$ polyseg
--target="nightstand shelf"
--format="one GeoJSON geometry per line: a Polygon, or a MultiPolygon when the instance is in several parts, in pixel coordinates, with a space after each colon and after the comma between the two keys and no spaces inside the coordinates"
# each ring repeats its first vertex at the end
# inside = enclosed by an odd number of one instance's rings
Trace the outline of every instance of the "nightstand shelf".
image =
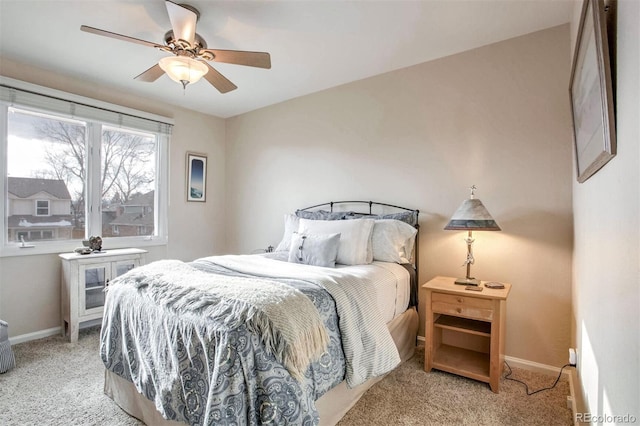
{"type": "Polygon", "coordinates": [[[480,292],[465,290],[465,286],[455,285],[455,278],[445,277],[437,277],[422,286],[427,290],[425,334],[426,345],[425,352],[425,371],[429,372],[433,368],[489,383],[492,391],[498,393],[504,355],[504,340],[506,301],[511,285],[506,283],[504,289],[491,289],[484,287],[480,292]]]}
{"type": "Polygon", "coordinates": [[[474,320],[446,315],[439,315],[438,319],[434,321],[434,327],[456,331],[488,337],[491,337],[491,324],[487,322],[474,320]]]}
{"type": "Polygon", "coordinates": [[[488,353],[484,353],[449,345],[441,345],[438,350],[432,364],[432,368],[460,375],[488,383],[490,378],[490,362],[488,353]]]}

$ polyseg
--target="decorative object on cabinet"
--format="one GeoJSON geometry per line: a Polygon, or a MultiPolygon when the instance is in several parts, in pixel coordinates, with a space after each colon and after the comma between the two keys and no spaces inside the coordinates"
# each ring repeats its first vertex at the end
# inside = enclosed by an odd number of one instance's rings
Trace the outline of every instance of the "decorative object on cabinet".
{"type": "Polygon", "coordinates": [[[206,178],[207,158],[205,155],[193,153],[187,153],[187,201],[205,202],[206,198],[206,178]]]}
{"type": "Polygon", "coordinates": [[[78,333],[81,323],[102,319],[105,296],[105,289],[108,285],[110,280],[144,264],[147,251],[135,248],[112,250],[101,252],[94,252],[88,255],[84,255],[77,253],[65,253],[58,255],[62,260],[62,286],[61,291],[62,325],[62,335],[64,336],[68,333],[70,342],[76,342],[78,338],[78,333]]]}
{"type": "Polygon", "coordinates": [[[603,0],[584,0],[574,55],[569,91],[571,101],[577,176],[578,182],[582,183],[595,173],[616,155],[616,138],[613,91],[605,13],[605,5],[603,0]]]}
{"type": "Polygon", "coordinates": [[[429,373],[433,368],[489,383],[492,391],[498,393],[504,358],[504,344],[506,309],[506,300],[512,285],[504,283],[504,289],[493,289],[480,284],[486,291],[478,292],[470,292],[455,284],[455,278],[445,277],[436,277],[422,286],[426,291],[425,354],[424,370],[429,373]]]}
{"type": "Polygon", "coordinates": [[[89,239],[89,247],[92,251],[96,252],[94,251],[100,252],[102,249],[102,238],[99,236],[91,236],[89,239]]]}
{"type": "Polygon", "coordinates": [[[454,283],[467,286],[471,285],[475,286],[479,285],[480,281],[470,276],[470,267],[474,262],[474,258],[472,250],[472,246],[474,239],[472,236],[472,231],[477,231],[481,230],[490,231],[500,231],[501,229],[479,199],[474,198],[476,187],[474,184],[470,189],[471,191],[470,198],[464,201],[454,213],[449,222],[444,229],[447,230],[468,230],[468,235],[465,239],[467,246],[467,257],[464,265],[466,265],[466,277],[457,279],[454,283]]]}

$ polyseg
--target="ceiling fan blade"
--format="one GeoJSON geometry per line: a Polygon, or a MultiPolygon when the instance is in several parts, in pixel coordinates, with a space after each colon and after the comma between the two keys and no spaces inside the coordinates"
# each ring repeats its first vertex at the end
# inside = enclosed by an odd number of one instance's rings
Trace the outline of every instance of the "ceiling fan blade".
{"type": "Polygon", "coordinates": [[[204,61],[208,68],[208,72],[203,77],[221,93],[226,93],[233,90],[237,89],[237,86],[221,74],[210,65],[204,61]]]}
{"type": "Polygon", "coordinates": [[[265,52],[255,52],[245,51],[227,50],[203,49],[203,50],[211,53],[215,56],[213,60],[217,62],[241,65],[270,69],[271,67],[270,54],[265,52]]]}
{"type": "Polygon", "coordinates": [[[83,24],[80,28],[82,31],[112,38],[120,40],[139,44],[151,47],[158,48],[163,48],[164,46],[158,44],[143,40],[131,37],[92,27],[84,25],[83,24]]]}
{"type": "Polygon", "coordinates": [[[166,72],[158,65],[160,64],[156,64],[145,71],[134,78],[134,79],[145,82],[154,82],[166,72]]]}
{"type": "Polygon", "coordinates": [[[194,46],[196,27],[198,16],[195,12],[171,1],[168,0],[165,2],[171,23],[173,32],[175,39],[179,39],[187,41],[192,46],[194,46]]]}

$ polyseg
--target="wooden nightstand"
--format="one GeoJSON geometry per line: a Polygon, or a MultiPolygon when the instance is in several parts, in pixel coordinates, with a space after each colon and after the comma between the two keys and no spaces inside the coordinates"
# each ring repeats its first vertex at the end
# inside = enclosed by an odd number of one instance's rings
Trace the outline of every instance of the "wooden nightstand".
{"type": "Polygon", "coordinates": [[[505,283],[505,289],[491,289],[483,286],[482,292],[465,290],[465,286],[454,284],[455,278],[447,277],[436,277],[422,286],[426,289],[425,363],[424,368],[427,373],[433,368],[489,383],[492,391],[498,394],[500,376],[502,372],[504,357],[504,339],[506,308],[506,300],[512,285],[505,283]]]}

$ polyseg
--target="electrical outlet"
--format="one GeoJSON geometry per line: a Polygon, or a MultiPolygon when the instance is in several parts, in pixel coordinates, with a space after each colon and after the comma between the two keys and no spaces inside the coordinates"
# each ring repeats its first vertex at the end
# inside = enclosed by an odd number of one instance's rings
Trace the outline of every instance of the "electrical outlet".
{"type": "Polygon", "coordinates": [[[567,401],[566,399],[567,407],[569,410],[573,410],[573,403],[574,401],[572,396],[567,396],[567,401]]]}
{"type": "Polygon", "coordinates": [[[569,363],[570,365],[575,367],[577,364],[577,349],[571,348],[569,350],[569,363]]]}

